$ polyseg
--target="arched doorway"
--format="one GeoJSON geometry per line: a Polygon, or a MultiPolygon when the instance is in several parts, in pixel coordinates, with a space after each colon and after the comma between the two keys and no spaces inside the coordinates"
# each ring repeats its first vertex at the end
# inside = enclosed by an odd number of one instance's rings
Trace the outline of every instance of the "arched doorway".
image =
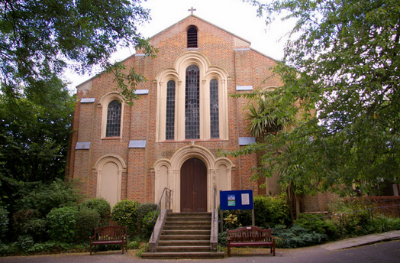
{"type": "Polygon", "coordinates": [[[185,161],[182,166],[180,172],[180,177],[181,187],[180,191],[181,205],[180,212],[207,212],[207,169],[204,163],[200,159],[192,158],[185,161]]]}

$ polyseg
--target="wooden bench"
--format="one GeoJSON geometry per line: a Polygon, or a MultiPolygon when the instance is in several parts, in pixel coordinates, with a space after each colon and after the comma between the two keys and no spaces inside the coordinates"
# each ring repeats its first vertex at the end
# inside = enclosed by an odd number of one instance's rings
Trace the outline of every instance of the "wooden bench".
{"type": "Polygon", "coordinates": [[[124,254],[124,244],[127,252],[127,227],[119,226],[106,226],[104,227],[96,228],[93,236],[89,238],[90,240],[90,256],[92,253],[92,246],[98,245],[115,244],[120,244],[122,249],[122,254],[124,254]]]}
{"type": "Polygon", "coordinates": [[[249,246],[253,247],[256,246],[265,247],[263,246],[270,247],[271,254],[275,257],[275,239],[272,235],[271,229],[263,229],[252,226],[247,227],[243,227],[238,229],[232,230],[227,230],[228,254],[230,256],[231,247],[245,247],[249,246]]]}

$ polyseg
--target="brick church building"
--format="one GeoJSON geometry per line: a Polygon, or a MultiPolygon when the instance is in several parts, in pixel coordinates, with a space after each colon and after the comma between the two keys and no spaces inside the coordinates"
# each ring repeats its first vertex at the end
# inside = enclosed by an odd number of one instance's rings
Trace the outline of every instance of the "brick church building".
{"type": "Polygon", "coordinates": [[[137,73],[143,74],[148,80],[138,86],[136,93],[139,97],[132,106],[125,102],[117,90],[112,74],[102,73],[77,86],[77,102],[74,116],[72,140],[67,172],[68,178],[79,179],[83,193],[90,197],[104,197],[113,205],[122,199],[131,199],[143,203],[157,203],[165,186],[172,190],[172,208],[174,212],[195,211],[209,211],[213,208],[214,190],[233,190],[252,189],[254,194],[279,194],[280,188],[273,178],[267,180],[265,189],[260,189],[258,183],[250,180],[257,162],[255,154],[237,157],[223,157],[218,154],[218,150],[233,151],[255,141],[247,129],[249,122],[246,117],[247,100],[234,98],[230,95],[268,89],[281,85],[279,78],[272,76],[271,69],[277,61],[251,48],[250,42],[202,19],[192,14],[152,37],[150,43],[159,50],[156,58],[147,57],[139,51],[124,61],[127,67],[134,67],[137,73]]]}

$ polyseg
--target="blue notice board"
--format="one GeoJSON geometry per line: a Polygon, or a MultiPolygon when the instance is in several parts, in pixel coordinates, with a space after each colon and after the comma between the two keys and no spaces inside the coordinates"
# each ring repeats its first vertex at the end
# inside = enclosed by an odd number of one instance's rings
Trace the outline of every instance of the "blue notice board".
{"type": "Polygon", "coordinates": [[[242,210],[253,209],[254,205],[253,204],[253,194],[252,190],[237,190],[235,191],[220,191],[220,210],[235,210],[240,209],[242,210]]]}

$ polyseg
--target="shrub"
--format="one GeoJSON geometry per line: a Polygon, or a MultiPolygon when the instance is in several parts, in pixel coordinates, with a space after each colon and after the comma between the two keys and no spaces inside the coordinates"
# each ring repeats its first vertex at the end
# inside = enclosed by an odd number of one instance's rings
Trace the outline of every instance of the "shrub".
{"type": "Polygon", "coordinates": [[[139,241],[135,240],[136,241],[131,241],[128,245],[128,249],[138,249],[140,245],[139,241]]]}
{"type": "Polygon", "coordinates": [[[148,239],[150,238],[154,228],[155,223],[157,219],[159,212],[158,210],[156,215],[155,216],[156,211],[150,211],[144,218],[143,216],[141,227],[141,234],[144,239],[148,239]],[[151,222],[154,216],[155,220],[151,222]]]}
{"type": "Polygon", "coordinates": [[[224,221],[223,227],[223,231],[225,231],[228,229],[235,229],[241,226],[245,226],[253,224],[252,223],[251,210],[224,210],[223,213],[223,223],[224,221]]]}
{"type": "Polygon", "coordinates": [[[17,203],[19,210],[36,209],[40,212],[41,215],[47,215],[53,208],[57,208],[67,206],[74,206],[78,200],[79,200],[80,196],[71,183],[67,183],[57,178],[54,182],[49,185],[40,184],[33,190],[26,195],[21,199],[17,203]]]}
{"type": "Polygon", "coordinates": [[[25,234],[32,236],[36,243],[37,242],[38,242],[46,240],[48,237],[46,230],[46,228],[47,224],[45,219],[37,218],[32,218],[24,224],[25,230],[25,234]]]}
{"type": "MultiPolygon", "coordinates": [[[[145,217],[151,212],[155,212],[157,208],[157,205],[152,203],[146,203],[144,204],[139,204],[136,211],[137,218],[139,230],[141,232],[143,232],[142,226],[144,217],[145,217]]],[[[149,220],[150,221],[152,218],[149,220]]],[[[154,213],[153,214],[154,216],[154,213]]]]}
{"type": "Polygon", "coordinates": [[[46,252],[55,253],[63,251],[67,251],[72,248],[73,245],[67,243],[51,241],[46,241],[48,242],[40,243],[35,243],[32,247],[27,250],[28,253],[33,253],[46,252]]]}
{"type": "MultiPolygon", "coordinates": [[[[258,196],[254,197],[254,201],[255,225],[264,228],[269,228],[274,226],[278,224],[290,224],[290,218],[289,209],[286,202],[286,198],[285,194],[280,196],[272,197],[258,196]]],[[[230,229],[234,229],[240,226],[247,226],[252,224],[252,219],[251,210],[224,210],[223,213],[223,219],[224,221],[223,230],[230,229]]]]}
{"type": "Polygon", "coordinates": [[[18,237],[18,244],[20,247],[22,251],[26,252],[34,245],[34,241],[32,236],[28,235],[22,235],[18,237]]]}
{"type": "MultiPolygon", "coordinates": [[[[228,229],[235,229],[242,226],[242,225],[238,218],[237,214],[229,214],[228,216],[223,218],[225,228],[228,229]]],[[[246,225],[248,225],[247,223],[246,225]]]]}
{"type": "Polygon", "coordinates": [[[117,203],[113,208],[112,215],[112,220],[116,222],[118,225],[123,226],[127,226],[128,230],[128,234],[133,234],[136,232],[137,228],[137,220],[136,209],[138,208],[139,204],[138,202],[130,200],[122,200],[117,203]]]}
{"type": "Polygon", "coordinates": [[[9,219],[8,216],[8,212],[5,208],[0,206],[0,238],[1,238],[5,235],[8,230],[9,219]]]}
{"type": "Polygon", "coordinates": [[[18,243],[16,242],[12,242],[14,243],[6,244],[0,243],[0,255],[4,256],[5,255],[12,255],[16,254],[20,252],[20,248],[18,243]]]}
{"type": "Polygon", "coordinates": [[[223,232],[218,234],[218,241],[219,245],[226,247],[227,245],[227,235],[226,231],[223,232]]]}
{"type": "Polygon", "coordinates": [[[30,235],[37,242],[41,241],[47,238],[46,233],[46,220],[42,219],[40,214],[37,210],[27,209],[18,211],[13,214],[13,226],[15,235],[30,235]]]}
{"type": "Polygon", "coordinates": [[[337,229],[336,225],[329,221],[324,220],[324,218],[320,216],[322,215],[310,214],[300,214],[298,219],[295,222],[295,224],[312,231],[315,231],[316,233],[325,234],[329,237],[330,240],[335,240],[338,236],[337,229]]]}
{"type": "Polygon", "coordinates": [[[400,218],[393,218],[387,217],[383,215],[379,215],[373,218],[371,223],[374,231],[376,233],[386,232],[388,231],[399,230],[400,228],[400,218]]]}
{"type": "Polygon", "coordinates": [[[338,234],[343,238],[350,236],[356,236],[363,235],[374,232],[372,222],[372,218],[370,212],[370,205],[364,203],[362,199],[355,199],[345,198],[343,199],[339,199],[334,202],[330,204],[329,210],[337,216],[332,217],[332,221],[336,226],[338,230],[338,234]]]}
{"type": "Polygon", "coordinates": [[[266,196],[258,196],[254,197],[255,221],[255,225],[266,228],[274,227],[276,225],[284,224],[288,225],[290,220],[290,215],[289,208],[286,201],[286,194],[281,194],[283,195],[271,197],[273,196],[264,197],[266,196]]]}
{"type": "Polygon", "coordinates": [[[79,241],[88,241],[88,238],[92,235],[95,228],[99,227],[100,223],[100,216],[98,212],[96,210],[85,207],[84,207],[79,210],[78,214],[77,223],[77,237],[79,241]]]}
{"type": "Polygon", "coordinates": [[[74,207],[63,207],[61,208],[55,208],[51,210],[49,214],[47,214],[46,218],[49,229],[50,236],[53,240],[67,243],[71,243],[75,240],[78,215],[78,210],[74,207]]]}
{"type": "Polygon", "coordinates": [[[83,201],[79,206],[79,210],[83,209],[84,208],[88,208],[96,210],[100,216],[102,222],[100,223],[103,225],[108,225],[108,221],[110,217],[111,213],[111,207],[109,203],[103,198],[93,198],[83,201]]]}
{"type": "Polygon", "coordinates": [[[298,225],[294,225],[294,226],[290,228],[286,228],[282,224],[272,229],[273,235],[276,239],[276,246],[280,248],[292,248],[308,246],[318,244],[327,239],[327,235],[318,233],[302,227],[298,225]]]}

